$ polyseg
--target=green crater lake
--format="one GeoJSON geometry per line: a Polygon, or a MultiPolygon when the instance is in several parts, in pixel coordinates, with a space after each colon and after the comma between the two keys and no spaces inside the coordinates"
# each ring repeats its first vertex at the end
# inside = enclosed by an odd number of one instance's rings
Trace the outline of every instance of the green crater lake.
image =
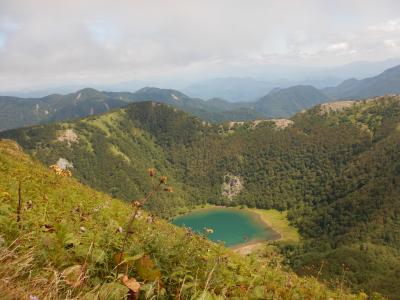
{"type": "Polygon", "coordinates": [[[172,223],[181,227],[187,227],[198,233],[205,233],[204,228],[211,228],[214,232],[208,235],[209,239],[216,242],[224,242],[225,246],[237,246],[241,244],[252,242],[278,239],[280,235],[261,220],[260,216],[254,213],[244,210],[229,208],[212,208],[208,209],[201,209],[175,218],[172,223]]]}

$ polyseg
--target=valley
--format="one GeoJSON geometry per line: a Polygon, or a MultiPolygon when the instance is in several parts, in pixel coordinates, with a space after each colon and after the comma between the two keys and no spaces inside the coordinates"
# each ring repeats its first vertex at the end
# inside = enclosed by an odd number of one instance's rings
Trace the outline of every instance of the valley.
{"type": "Polygon", "coordinates": [[[278,127],[274,121],[265,121],[256,126],[250,121],[232,127],[228,123],[214,124],[205,122],[167,105],[153,102],[134,103],[109,113],[77,120],[11,130],[0,133],[1,138],[14,139],[31,155],[46,165],[52,165],[62,159],[73,165],[72,172],[78,180],[110,195],[130,201],[141,198],[152,187],[145,175],[149,167],[154,167],[167,177],[174,190],[174,197],[161,194],[147,203],[146,208],[156,215],[168,219],[185,212],[192,207],[208,203],[226,206],[246,205],[250,208],[285,210],[290,223],[297,228],[303,240],[298,244],[291,243],[278,245],[289,266],[302,275],[316,275],[332,284],[342,276],[342,266],[346,264],[346,283],[355,290],[378,291],[395,298],[398,291],[396,275],[400,268],[397,262],[400,256],[398,251],[399,241],[397,230],[399,222],[398,181],[398,125],[400,121],[400,102],[397,96],[384,96],[342,105],[333,104],[316,106],[309,110],[296,114],[285,127],[278,127]],[[224,193],[233,181],[242,185],[236,192],[224,193]]]}
{"type": "MultiPolygon", "coordinates": [[[[272,267],[268,263],[274,263],[272,258],[263,262],[260,268],[260,261],[237,254],[217,244],[210,242],[203,236],[194,234],[170,224],[143,211],[138,215],[130,229],[133,233],[127,243],[123,242],[132,209],[132,204],[111,197],[82,184],[67,175],[61,175],[32,159],[14,141],[2,139],[0,143],[0,260],[0,299],[24,299],[28,297],[62,299],[74,297],[80,299],[124,299],[130,295],[144,294],[150,297],[162,297],[162,295],[212,299],[217,297],[263,299],[269,297],[285,299],[307,294],[310,298],[362,300],[366,298],[364,293],[352,294],[348,291],[332,289],[311,278],[302,278],[291,272],[272,267]],[[127,254],[121,263],[118,259],[123,243],[127,254]],[[129,272],[129,283],[121,279],[129,272]]],[[[172,193],[165,201],[176,197],[172,193]]]]}
{"type": "Polygon", "coordinates": [[[244,209],[238,209],[217,207],[213,207],[193,211],[173,219],[172,223],[181,227],[186,227],[198,233],[203,234],[205,233],[210,240],[221,243],[226,246],[230,247],[235,246],[241,246],[245,244],[258,242],[279,240],[281,238],[280,234],[267,225],[258,214],[250,212],[244,209]],[[207,230],[211,231],[208,234],[207,230]]]}
{"type": "Polygon", "coordinates": [[[0,0],[0,300],[400,300],[400,21],[398,0],[338,1],[315,0],[213,1],[179,0],[123,1],[102,1],[0,0]]]}

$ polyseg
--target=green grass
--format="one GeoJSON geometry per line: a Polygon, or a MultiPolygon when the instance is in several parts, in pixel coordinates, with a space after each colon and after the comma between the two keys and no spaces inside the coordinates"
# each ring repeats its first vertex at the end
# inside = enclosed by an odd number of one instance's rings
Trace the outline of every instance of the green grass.
{"type": "Polygon", "coordinates": [[[102,130],[108,137],[112,134],[110,131],[109,127],[113,127],[120,119],[124,113],[126,111],[122,109],[117,111],[107,113],[96,117],[97,118],[91,118],[83,119],[82,122],[86,122],[102,130]]]}
{"type": "Polygon", "coordinates": [[[270,267],[250,258],[241,256],[200,236],[191,234],[160,219],[148,223],[145,214],[134,222],[133,231],[126,246],[126,262],[121,266],[116,265],[115,256],[120,251],[124,235],[117,232],[119,227],[125,228],[132,209],[129,203],[118,200],[78,183],[74,178],[62,177],[30,159],[15,143],[7,140],[0,140],[0,299],[27,299],[31,294],[42,299],[126,299],[127,289],[121,282],[122,273],[135,278],[141,285],[140,299],[367,299],[365,294],[353,295],[341,290],[335,291],[329,289],[314,278],[297,276],[293,273],[270,267]],[[21,182],[22,206],[18,215],[18,182],[21,182]]]}
{"type": "Polygon", "coordinates": [[[260,209],[247,209],[256,213],[261,216],[262,220],[281,235],[280,242],[285,243],[298,243],[300,240],[300,235],[295,227],[291,226],[287,218],[287,212],[282,212],[272,209],[268,210],[260,209]]]}

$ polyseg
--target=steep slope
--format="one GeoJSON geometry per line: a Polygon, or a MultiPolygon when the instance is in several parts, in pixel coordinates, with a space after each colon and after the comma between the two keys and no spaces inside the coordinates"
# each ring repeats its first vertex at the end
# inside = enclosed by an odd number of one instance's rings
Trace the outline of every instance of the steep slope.
{"type": "Polygon", "coordinates": [[[208,121],[215,122],[230,120],[245,120],[262,118],[264,116],[248,107],[239,106],[226,102],[216,101],[215,103],[211,101],[205,101],[201,99],[191,98],[176,90],[154,88],[146,87],[134,93],[124,92],[101,92],[90,88],[86,88],[70,94],[64,95],[50,95],[42,98],[32,99],[27,99],[12,97],[0,96],[0,131],[26,126],[57,121],[74,119],[96,114],[100,114],[107,111],[127,105],[129,102],[154,101],[167,104],[181,109],[185,111],[208,121]]]}
{"type": "Polygon", "coordinates": [[[303,298],[316,299],[365,299],[365,294],[353,295],[331,291],[311,278],[304,279],[265,264],[261,267],[255,260],[239,256],[201,237],[154,218],[150,221],[145,212],[133,222],[128,241],[124,242],[125,228],[133,206],[95,191],[68,177],[61,176],[31,160],[24,154],[16,143],[6,140],[0,140],[0,198],[0,298],[5,299],[22,299],[29,298],[50,299],[126,299],[129,292],[129,297],[174,299],[181,298],[225,299],[230,298],[264,299],[269,297],[275,299],[303,298]],[[118,266],[117,256],[123,244],[125,244],[126,259],[118,266]],[[131,278],[125,286],[123,274],[131,278]]]}
{"type": "Polygon", "coordinates": [[[126,102],[108,97],[100,92],[93,89],[84,89],[75,93],[64,95],[50,95],[42,98],[28,99],[0,96],[0,131],[20,127],[32,125],[40,123],[71,119],[84,117],[90,115],[102,113],[118,107],[126,105],[126,102]]]}
{"type": "Polygon", "coordinates": [[[368,290],[381,290],[392,299],[399,299],[400,291],[397,281],[400,270],[400,202],[398,201],[400,177],[400,163],[397,158],[400,154],[400,133],[398,129],[400,122],[400,96],[383,98],[378,102],[371,101],[351,107],[351,113],[329,113],[325,119],[332,124],[343,122],[357,124],[371,135],[371,146],[363,150],[348,161],[341,172],[341,176],[336,177],[324,186],[331,193],[312,210],[301,206],[292,210],[292,219],[308,239],[303,249],[293,258],[293,265],[302,274],[319,274],[326,277],[342,276],[358,287],[368,287],[368,290]]]}
{"type": "Polygon", "coordinates": [[[19,127],[32,125],[40,123],[42,120],[46,119],[50,109],[48,104],[40,99],[26,99],[14,97],[4,96],[0,96],[0,131],[19,127]]]}
{"type": "Polygon", "coordinates": [[[261,112],[268,117],[288,117],[300,111],[321,103],[328,102],[330,98],[317,89],[311,86],[302,86],[300,85],[282,89],[273,89],[271,92],[254,103],[255,110],[261,112]]]}
{"type": "Polygon", "coordinates": [[[81,118],[90,115],[98,114],[126,105],[126,102],[122,100],[108,97],[103,93],[91,88],[85,88],[74,93],[63,96],[52,96],[44,97],[43,100],[51,105],[52,110],[48,118],[48,121],[68,120],[70,119],[81,118]]]}
{"type": "MultiPolygon", "coordinates": [[[[213,122],[219,122],[229,120],[235,120],[239,121],[252,119],[263,118],[262,114],[258,113],[252,109],[246,104],[242,104],[238,105],[221,99],[212,99],[205,101],[201,99],[188,97],[188,96],[176,90],[153,88],[155,87],[147,87],[142,89],[141,89],[134,93],[130,93],[125,95],[129,102],[152,101],[167,104],[171,106],[176,107],[195,116],[197,116],[205,120],[213,122]]],[[[108,93],[112,95],[116,93],[108,93]]]]}
{"type": "MultiPolygon", "coordinates": [[[[15,133],[26,149],[33,147],[39,143],[45,143],[50,151],[35,151],[35,155],[49,166],[60,161],[66,161],[74,171],[75,176],[83,183],[90,183],[92,187],[103,191],[120,198],[128,200],[136,199],[151,187],[145,175],[149,166],[155,166],[175,183],[174,178],[176,173],[167,160],[165,154],[147,133],[137,128],[131,120],[126,117],[127,113],[124,108],[109,114],[86,118],[75,122],[40,125],[22,130],[14,130],[4,133],[4,136],[10,136],[15,133]]],[[[176,192],[181,197],[176,197],[166,205],[162,203],[151,203],[157,207],[160,214],[170,214],[177,207],[185,206],[187,198],[186,192],[182,191],[179,184],[174,184],[176,192]]]]}
{"type": "MultiPolygon", "coordinates": [[[[304,249],[298,249],[289,255],[298,272],[304,272],[306,266],[319,265],[321,256],[330,262],[331,268],[323,268],[322,274],[328,278],[341,278],[341,264],[349,265],[352,275],[347,278],[356,289],[377,290],[392,296],[398,292],[396,280],[399,267],[391,262],[399,258],[399,219],[397,193],[398,148],[400,116],[400,100],[396,95],[356,102],[348,101],[323,104],[297,115],[290,120],[278,120],[247,122],[234,122],[218,125],[208,124],[168,106],[151,102],[134,103],[121,110],[73,122],[35,127],[4,132],[0,136],[15,139],[30,153],[47,164],[53,164],[60,158],[65,158],[74,165],[74,174],[83,181],[99,189],[131,200],[145,190],[145,178],[139,174],[144,171],[146,164],[151,163],[171,177],[176,187],[177,198],[171,202],[171,208],[207,202],[226,205],[244,204],[253,207],[289,210],[291,218],[306,239],[304,249]],[[228,173],[240,178],[244,188],[238,196],[231,199],[224,197],[222,193],[224,178],[228,173]],[[79,139],[78,143],[59,138],[64,136],[67,129],[73,129],[79,139]],[[346,249],[352,249],[353,256],[332,255],[346,249]],[[374,252],[359,251],[366,242],[374,252]],[[374,278],[374,283],[361,274],[368,274],[374,278]],[[384,254],[388,259],[382,260],[384,254]]],[[[175,212],[160,204],[149,207],[156,213],[167,216],[175,212]]]]}
{"type": "Polygon", "coordinates": [[[326,94],[337,99],[359,99],[377,96],[387,94],[395,94],[400,93],[400,65],[399,65],[386,70],[382,73],[376,76],[360,80],[354,79],[350,79],[345,81],[339,85],[335,87],[326,88],[322,90],[326,94]]]}

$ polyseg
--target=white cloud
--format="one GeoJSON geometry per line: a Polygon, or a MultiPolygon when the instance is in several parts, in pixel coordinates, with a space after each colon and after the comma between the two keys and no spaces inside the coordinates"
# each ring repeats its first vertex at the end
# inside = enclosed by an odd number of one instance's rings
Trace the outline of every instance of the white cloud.
{"type": "Polygon", "coordinates": [[[385,40],[384,43],[385,46],[392,49],[400,50],[400,42],[398,39],[397,41],[392,39],[387,39],[389,40],[385,40]]]}
{"type": "Polygon", "coordinates": [[[342,42],[338,43],[332,44],[327,47],[326,48],[327,51],[333,51],[333,52],[337,51],[341,51],[348,50],[349,49],[349,45],[345,42],[342,42]]]}
{"type": "Polygon", "coordinates": [[[373,31],[392,32],[400,32],[400,17],[399,19],[395,19],[389,20],[379,24],[375,25],[369,27],[369,29],[373,31]]]}
{"type": "Polygon", "coordinates": [[[280,64],[328,65],[345,63],[355,60],[380,60],[397,53],[397,32],[400,22],[396,17],[400,4],[398,0],[364,1],[285,0],[253,1],[227,0],[149,0],[145,1],[133,0],[111,1],[107,0],[65,1],[43,0],[0,0],[0,90],[6,90],[52,84],[74,84],[108,83],[134,79],[171,78],[187,78],[194,76],[230,75],[230,70],[271,63],[280,64]]]}

